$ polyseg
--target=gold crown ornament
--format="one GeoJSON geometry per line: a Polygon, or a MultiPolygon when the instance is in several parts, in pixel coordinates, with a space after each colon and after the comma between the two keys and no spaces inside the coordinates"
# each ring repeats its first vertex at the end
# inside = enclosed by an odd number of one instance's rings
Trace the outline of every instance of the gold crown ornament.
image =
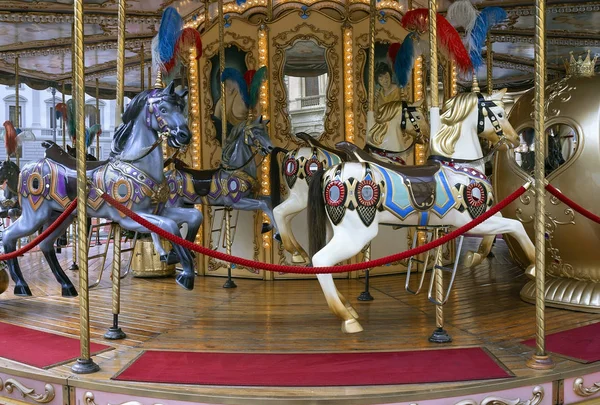
{"type": "Polygon", "coordinates": [[[572,51],[569,53],[570,57],[568,61],[566,59],[564,62],[567,76],[582,77],[590,77],[594,76],[595,72],[595,65],[598,58],[597,54],[592,60],[591,57],[591,51],[588,49],[586,59],[583,59],[581,53],[578,57],[576,61],[572,51]]]}

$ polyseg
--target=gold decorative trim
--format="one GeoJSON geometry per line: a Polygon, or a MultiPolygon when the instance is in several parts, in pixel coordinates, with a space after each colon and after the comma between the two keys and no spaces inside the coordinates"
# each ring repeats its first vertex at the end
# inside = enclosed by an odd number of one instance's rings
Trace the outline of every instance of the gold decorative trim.
{"type": "Polygon", "coordinates": [[[326,118],[324,124],[324,132],[320,140],[325,141],[329,139],[342,138],[341,112],[338,98],[341,93],[341,78],[342,74],[340,64],[342,45],[340,37],[331,31],[321,29],[314,25],[306,23],[301,23],[290,30],[280,33],[272,38],[272,44],[275,51],[271,60],[273,65],[272,74],[273,81],[272,92],[274,111],[271,122],[272,136],[274,135],[284,148],[290,148],[290,145],[295,145],[291,131],[291,121],[288,113],[287,92],[284,82],[283,71],[285,60],[285,50],[298,40],[315,40],[320,47],[326,48],[325,56],[328,67],[328,83],[326,95],[326,118]]]}
{"type": "Polygon", "coordinates": [[[584,381],[582,377],[579,377],[574,380],[573,386],[573,390],[578,396],[585,397],[591,396],[595,394],[600,392],[600,381],[595,383],[590,387],[583,387],[584,381]]]}
{"type": "MultiPolygon", "coordinates": [[[[85,393],[83,398],[84,402],[85,405],[99,405],[95,403],[95,397],[93,393],[89,391],[85,393]]],[[[119,404],[117,405],[143,405],[141,402],[137,401],[130,401],[119,404]]],[[[154,405],[163,405],[159,403],[158,403],[152,404],[154,405]]],[[[111,405],[110,403],[106,405],[111,405]]]]}
{"type": "Polygon", "coordinates": [[[48,403],[52,401],[55,397],[55,390],[53,385],[49,384],[45,384],[45,392],[42,394],[36,394],[34,389],[25,386],[13,378],[8,378],[3,386],[8,393],[12,393],[15,388],[20,392],[23,398],[28,398],[36,402],[41,403],[48,403]]]}
{"type": "Polygon", "coordinates": [[[520,398],[512,399],[507,399],[499,397],[494,396],[490,396],[485,398],[480,402],[473,400],[463,400],[456,403],[455,405],[536,405],[540,404],[544,396],[544,390],[542,386],[534,386],[532,394],[532,398],[528,400],[521,400],[520,398]]]}

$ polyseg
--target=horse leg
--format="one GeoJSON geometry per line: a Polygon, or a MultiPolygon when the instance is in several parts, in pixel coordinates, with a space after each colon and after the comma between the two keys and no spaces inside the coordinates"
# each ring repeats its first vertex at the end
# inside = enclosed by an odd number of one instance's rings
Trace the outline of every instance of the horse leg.
{"type": "MultiPolygon", "coordinates": [[[[188,250],[177,244],[173,244],[173,249],[178,256],[183,269],[183,272],[177,276],[176,281],[179,285],[188,290],[193,290],[194,284],[194,279],[195,275],[193,265],[193,260],[188,250]]],[[[139,215],[156,226],[174,235],[179,235],[179,227],[175,221],[166,217],[144,213],[140,213],[139,215]]],[[[143,232],[149,232],[146,228],[129,218],[121,218],[119,222],[122,228],[134,231],[143,232]]]]}
{"type": "Polygon", "coordinates": [[[276,235],[278,232],[278,227],[269,204],[264,200],[246,197],[239,199],[239,201],[234,203],[231,208],[244,211],[254,211],[258,210],[263,212],[268,216],[271,223],[272,224],[276,235]]]}
{"type": "MultiPolygon", "coordinates": [[[[311,261],[314,267],[324,267],[331,266],[347,259],[357,254],[377,235],[378,225],[375,223],[369,227],[360,232],[348,232],[349,229],[359,229],[358,227],[346,226],[338,226],[334,228],[334,233],[333,237],[325,247],[315,254],[311,261]]],[[[340,299],[331,274],[318,274],[317,276],[329,307],[335,315],[343,320],[342,329],[343,333],[354,333],[362,331],[362,327],[356,319],[340,299]]]]}
{"type": "MultiPolygon", "coordinates": [[[[187,233],[185,237],[186,240],[193,243],[197,235],[199,229],[202,224],[203,216],[201,212],[195,208],[170,207],[162,211],[161,215],[163,215],[174,220],[180,228],[186,222],[188,226],[187,233]]],[[[173,264],[179,262],[179,259],[173,249],[167,255],[167,264],[173,264]],[[170,263],[174,258],[175,262],[170,263]]],[[[163,253],[161,253],[161,261],[165,261],[163,259],[164,250],[160,244],[163,253]]],[[[188,251],[190,255],[192,254],[188,251]]],[[[192,261],[193,257],[191,257],[192,261]]]]}
{"type": "MultiPolygon", "coordinates": [[[[43,203],[36,212],[28,205],[23,205],[23,214],[5,230],[3,236],[4,253],[10,253],[16,251],[17,240],[23,237],[31,235],[41,227],[46,219],[50,217],[51,213],[50,207],[43,203]]],[[[14,258],[8,261],[9,271],[12,279],[15,283],[14,294],[18,296],[31,296],[32,294],[30,289],[23,277],[17,258],[14,258]]]]}
{"type": "MultiPolygon", "coordinates": [[[[77,297],[78,293],[71,281],[63,270],[57,258],[54,243],[56,239],[63,234],[76,217],[71,217],[67,219],[53,232],[44,240],[40,244],[40,249],[43,253],[56,279],[61,284],[61,293],[63,297],[77,297]]],[[[52,214],[50,223],[54,222],[59,215],[52,214]]],[[[50,224],[46,224],[43,229],[45,229],[50,224]]]]}
{"type": "Polygon", "coordinates": [[[349,311],[354,318],[356,319],[360,318],[358,314],[351,304],[340,292],[336,287],[336,292],[340,300],[348,311],[349,311]]]}
{"type": "Polygon", "coordinates": [[[179,259],[176,253],[172,250],[168,252],[164,249],[160,236],[155,233],[151,233],[151,237],[155,248],[160,257],[160,261],[165,263],[168,265],[179,263],[179,259]]]}
{"type": "Polygon", "coordinates": [[[491,251],[496,235],[485,235],[483,238],[477,251],[468,251],[465,257],[464,261],[465,267],[471,267],[479,265],[485,258],[487,258],[491,251]]]}
{"type": "Polygon", "coordinates": [[[296,215],[307,207],[307,193],[303,198],[292,190],[288,198],[274,209],[273,212],[275,220],[279,227],[279,231],[282,241],[285,250],[292,254],[292,263],[303,263],[309,261],[308,255],[296,239],[293,233],[291,222],[296,215]]]}
{"type": "Polygon", "coordinates": [[[469,233],[492,235],[503,234],[509,234],[515,238],[521,247],[531,264],[527,268],[525,272],[529,277],[534,278],[535,276],[535,246],[527,234],[521,222],[520,221],[502,217],[501,214],[490,218],[479,225],[472,229],[469,233]]]}

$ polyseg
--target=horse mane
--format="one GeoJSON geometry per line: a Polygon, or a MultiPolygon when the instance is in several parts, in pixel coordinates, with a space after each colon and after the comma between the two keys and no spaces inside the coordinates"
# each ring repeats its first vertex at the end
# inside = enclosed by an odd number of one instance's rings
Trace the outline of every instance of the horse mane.
{"type": "Polygon", "coordinates": [[[434,153],[444,155],[449,157],[453,155],[455,151],[455,146],[460,136],[462,123],[477,105],[478,99],[477,93],[468,92],[466,93],[461,93],[451,98],[445,102],[442,110],[441,121],[441,126],[437,133],[431,138],[431,146],[434,153]]]}
{"type": "Polygon", "coordinates": [[[5,129],[5,144],[7,156],[10,156],[16,153],[18,144],[17,141],[17,135],[15,127],[11,121],[6,120],[3,125],[5,129]]]}
{"type": "Polygon", "coordinates": [[[376,118],[376,122],[370,130],[370,134],[374,142],[378,145],[382,143],[387,133],[389,125],[389,121],[394,118],[397,114],[402,112],[402,101],[395,101],[389,102],[384,104],[379,107],[377,113],[376,118]]]}
{"type": "Polygon", "coordinates": [[[233,126],[229,133],[228,133],[222,155],[223,155],[223,160],[227,159],[228,161],[231,156],[232,150],[236,141],[240,136],[243,132],[246,126],[252,124],[247,121],[243,121],[233,126]]]}

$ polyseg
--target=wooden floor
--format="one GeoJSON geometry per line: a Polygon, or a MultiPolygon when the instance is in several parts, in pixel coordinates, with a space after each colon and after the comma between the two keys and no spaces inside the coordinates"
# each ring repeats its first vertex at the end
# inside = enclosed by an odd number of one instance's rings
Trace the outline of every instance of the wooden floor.
{"type": "MultiPolygon", "coordinates": [[[[350,395],[395,397],[401,392],[405,401],[427,393],[429,398],[458,392],[481,383],[475,382],[421,386],[336,387],[317,389],[261,388],[187,387],[133,383],[115,383],[109,379],[144,349],[212,351],[287,352],[411,350],[442,347],[427,340],[435,325],[435,307],[427,301],[426,293],[415,297],[404,290],[404,275],[371,278],[372,302],[360,302],[355,299],[364,288],[364,279],[335,280],[338,288],[355,306],[365,331],[354,335],[342,335],[339,321],[329,311],[316,280],[290,280],[270,282],[237,278],[238,289],[222,289],[224,278],[198,277],[194,291],[185,291],[176,285],[174,279],[143,279],[127,277],[123,282],[120,325],[127,334],[126,340],[108,343],[116,348],[94,358],[101,367],[100,373],[83,376],[73,375],[68,364],[43,372],[49,375],[70,378],[73,384],[94,384],[98,387],[120,385],[122,392],[155,391],[163,397],[171,393],[175,399],[199,400],[210,398],[217,403],[231,403],[222,398],[250,398],[250,403],[261,403],[261,398],[328,398],[350,395]]],[[[562,376],[579,369],[600,369],[599,365],[585,366],[555,355],[556,369],[545,372],[533,371],[524,365],[533,350],[519,344],[520,340],[535,337],[535,307],[520,300],[519,291],[527,280],[522,271],[511,260],[504,242],[500,240],[494,250],[495,257],[472,269],[460,269],[451,298],[444,308],[446,330],[454,337],[450,347],[482,346],[488,349],[516,375],[516,379],[486,382],[487,387],[508,388],[518,380],[534,383],[551,375],[562,376]]],[[[12,296],[12,285],[0,298],[0,317],[2,321],[69,336],[79,336],[79,299],[61,298],[59,288],[39,252],[34,252],[21,259],[21,265],[34,295],[31,299],[12,296]]],[[[92,341],[106,343],[102,336],[111,324],[111,289],[106,276],[101,285],[90,292],[92,341]]],[[[599,315],[548,308],[546,312],[546,326],[548,333],[585,325],[600,320],[599,315]]],[[[36,369],[0,359],[0,366],[29,371],[36,369]]],[[[90,280],[95,279],[99,271],[99,259],[90,262],[90,280]]],[[[59,257],[66,268],[71,261],[71,251],[64,251],[59,257]]],[[[468,248],[475,247],[479,240],[473,237],[465,242],[468,248]]],[[[66,271],[77,286],[77,272],[66,271]]]]}

